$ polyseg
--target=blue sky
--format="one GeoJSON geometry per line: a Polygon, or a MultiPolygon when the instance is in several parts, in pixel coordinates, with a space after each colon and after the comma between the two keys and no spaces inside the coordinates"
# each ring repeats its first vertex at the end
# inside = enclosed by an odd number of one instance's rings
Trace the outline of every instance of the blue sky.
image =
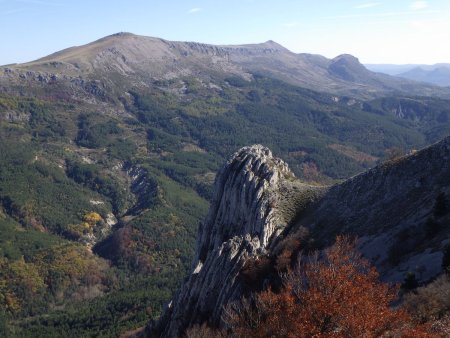
{"type": "Polygon", "coordinates": [[[450,0],[413,1],[409,0],[213,0],[127,0],[72,0],[0,0],[0,30],[2,34],[0,52],[0,64],[29,61],[68,47],[87,43],[107,35],[122,31],[143,35],[160,37],[170,40],[193,41],[218,44],[232,44],[255,43],[273,40],[293,51],[321,54],[327,57],[333,57],[343,53],[353,54],[365,63],[425,63],[450,62],[450,0]]]}

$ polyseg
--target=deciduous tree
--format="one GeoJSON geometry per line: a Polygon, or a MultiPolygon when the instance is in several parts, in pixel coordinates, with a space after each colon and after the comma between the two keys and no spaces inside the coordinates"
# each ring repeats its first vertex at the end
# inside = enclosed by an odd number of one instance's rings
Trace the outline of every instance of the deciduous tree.
{"type": "Polygon", "coordinates": [[[230,317],[230,323],[236,336],[243,337],[362,337],[399,336],[428,337],[427,326],[414,325],[406,310],[391,306],[397,297],[398,287],[379,282],[377,272],[355,249],[355,242],[343,237],[337,237],[336,244],[324,251],[321,257],[319,255],[304,257],[296,269],[287,274],[282,291],[278,293],[268,290],[256,295],[251,299],[245,299],[240,306],[229,307],[227,312],[230,317]]]}

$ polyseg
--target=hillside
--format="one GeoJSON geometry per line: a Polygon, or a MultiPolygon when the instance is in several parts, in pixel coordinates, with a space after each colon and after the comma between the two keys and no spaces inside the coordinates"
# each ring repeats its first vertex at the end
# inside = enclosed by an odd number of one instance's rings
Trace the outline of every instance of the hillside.
{"type": "Polygon", "coordinates": [[[447,160],[450,156],[450,137],[438,143],[409,156],[394,159],[344,182],[327,188],[309,186],[296,179],[284,161],[272,156],[270,150],[259,145],[242,148],[229,159],[219,172],[215,185],[215,193],[208,215],[200,226],[197,241],[197,247],[190,274],[172,300],[160,320],[147,328],[146,335],[154,337],[178,337],[187,327],[205,322],[214,327],[227,325],[223,318],[226,305],[238,300],[250,290],[258,290],[259,285],[269,285],[283,261],[287,261],[308,247],[304,243],[312,243],[315,248],[327,248],[338,234],[358,236],[359,250],[375,264],[384,280],[403,282],[409,274],[413,274],[419,282],[428,282],[443,272],[442,262],[445,245],[450,243],[450,207],[448,203],[450,167],[447,160]]]}
{"type": "Polygon", "coordinates": [[[410,79],[416,81],[424,82],[441,86],[450,86],[450,67],[446,66],[443,66],[430,69],[425,69],[421,67],[417,67],[410,70],[406,72],[398,74],[398,76],[403,78],[410,79]]]}
{"type": "Polygon", "coordinates": [[[50,79],[58,74],[64,74],[64,78],[72,83],[78,78],[100,81],[101,86],[117,90],[122,83],[148,89],[150,81],[169,81],[185,76],[195,77],[210,84],[217,84],[216,81],[233,74],[244,80],[250,80],[255,74],[274,78],[295,85],[319,91],[368,98],[397,93],[408,93],[408,95],[439,96],[450,98],[450,91],[435,86],[418,83],[368,71],[354,56],[342,55],[330,60],[318,55],[294,53],[272,41],[259,44],[227,46],[210,45],[192,42],[177,42],[156,38],[140,36],[129,33],[118,33],[83,46],[69,48],[30,63],[8,67],[21,73],[26,71],[41,72],[35,76],[50,79]]]}
{"type": "Polygon", "coordinates": [[[365,67],[373,72],[377,72],[399,77],[412,80],[414,81],[423,82],[440,86],[449,86],[449,72],[450,64],[446,63],[439,63],[434,65],[416,64],[399,65],[387,64],[366,64],[365,67]]]}
{"type": "Polygon", "coordinates": [[[406,72],[416,67],[420,66],[424,66],[425,65],[411,64],[365,64],[365,67],[370,70],[374,72],[382,73],[387,74],[393,76],[395,76],[401,73],[406,72]]]}
{"type": "MultiPolygon", "coordinates": [[[[0,329],[13,336],[98,335],[113,336],[140,326],[160,315],[164,305],[189,271],[199,222],[204,218],[213,197],[213,185],[216,174],[227,155],[248,144],[263,143],[288,162],[293,173],[310,188],[337,183],[373,167],[388,157],[421,148],[445,137],[450,131],[450,106],[445,89],[418,84],[416,96],[407,91],[401,93],[361,66],[355,57],[345,55],[329,60],[321,56],[292,53],[272,41],[263,44],[236,46],[213,46],[190,42],[175,42],[123,33],[103,38],[90,44],[61,51],[34,62],[0,68],[0,263],[4,272],[0,277],[0,329]]],[[[408,89],[409,81],[400,83],[408,89]]]]}

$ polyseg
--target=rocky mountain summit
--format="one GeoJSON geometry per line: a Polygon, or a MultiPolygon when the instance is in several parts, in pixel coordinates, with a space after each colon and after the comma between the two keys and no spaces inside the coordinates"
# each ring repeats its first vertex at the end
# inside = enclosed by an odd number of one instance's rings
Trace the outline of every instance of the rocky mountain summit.
{"type": "Polygon", "coordinates": [[[284,245],[302,229],[308,228],[318,248],[331,244],[337,234],[348,234],[358,237],[360,251],[375,264],[384,280],[401,282],[407,273],[414,273],[417,279],[425,284],[441,273],[442,249],[450,240],[450,215],[448,201],[450,194],[450,137],[442,141],[416,153],[390,160],[373,169],[332,187],[314,187],[303,184],[290,172],[286,163],[273,157],[269,149],[259,145],[243,148],[233,155],[219,172],[215,184],[215,195],[207,217],[199,230],[196,252],[191,273],[166,309],[159,322],[148,327],[146,334],[152,336],[173,337],[178,336],[189,326],[207,321],[212,325],[220,325],[224,306],[242,296],[242,281],[239,277],[246,262],[276,255],[284,245]]]}
{"type": "Polygon", "coordinates": [[[260,256],[267,255],[279,235],[294,218],[298,207],[304,203],[304,196],[314,196],[317,189],[297,181],[285,162],[273,156],[269,149],[259,145],[244,147],[232,156],[218,174],[215,184],[215,193],[208,215],[199,230],[196,252],[193,264],[193,271],[168,307],[166,312],[156,327],[150,328],[148,333],[152,336],[159,335],[170,337],[178,336],[186,327],[207,318],[215,324],[219,324],[224,304],[239,297],[242,291],[238,278],[239,273],[245,261],[260,256]]]}
{"type": "MultiPolygon", "coordinates": [[[[13,79],[18,85],[33,85],[45,83],[52,83],[74,91],[81,97],[96,90],[102,93],[109,91],[121,93],[124,86],[133,86],[137,88],[149,88],[155,81],[159,83],[181,80],[187,76],[196,78],[206,85],[219,86],[225,77],[235,76],[249,82],[255,75],[271,77],[295,85],[323,92],[369,98],[393,94],[398,92],[418,95],[450,97],[450,90],[368,71],[354,56],[343,55],[330,59],[317,55],[303,53],[299,54],[292,52],[273,41],[256,44],[234,45],[213,45],[195,42],[168,41],[160,38],[140,36],[129,33],[117,33],[82,46],[68,48],[29,63],[0,67],[0,89],[6,78],[10,84],[13,79]]],[[[102,101],[108,101],[106,97],[102,97],[102,101]]]]}

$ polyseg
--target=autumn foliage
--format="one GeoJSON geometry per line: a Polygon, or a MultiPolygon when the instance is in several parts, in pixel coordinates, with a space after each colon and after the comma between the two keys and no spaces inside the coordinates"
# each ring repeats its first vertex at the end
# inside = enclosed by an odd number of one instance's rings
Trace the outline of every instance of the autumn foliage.
{"type": "Polygon", "coordinates": [[[278,294],[269,289],[262,292],[249,299],[244,299],[241,304],[228,307],[227,311],[229,324],[233,331],[233,336],[240,337],[376,337],[384,336],[421,337],[433,336],[428,330],[428,326],[414,324],[405,309],[392,307],[397,295],[398,288],[378,282],[378,273],[355,249],[355,243],[347,238],[338,236],[335,244],[323,253],[322,258],[317,255],[304,258],[295,269],[285,276],[283,289],[278,294]]]}

